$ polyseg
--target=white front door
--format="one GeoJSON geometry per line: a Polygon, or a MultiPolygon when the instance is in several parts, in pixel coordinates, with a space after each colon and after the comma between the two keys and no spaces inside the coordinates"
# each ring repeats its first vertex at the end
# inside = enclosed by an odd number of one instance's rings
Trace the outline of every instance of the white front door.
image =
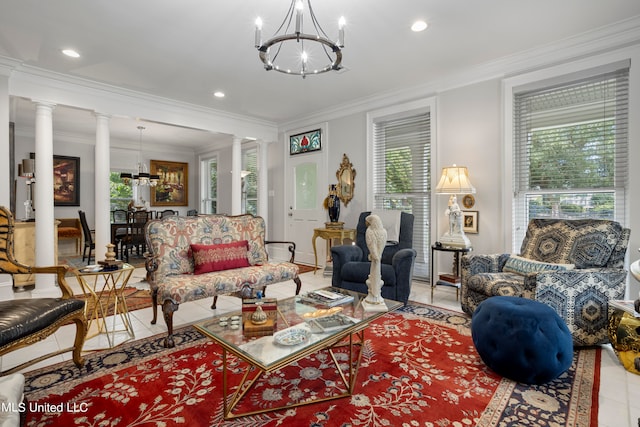
{"type": "MultiPolygon", "coordinates": [[[[327,194],[325,153],[321,150],[314,152],[294,155],[287,158],[286,186],[287,190],[285,199],[287,212],[286,225],[287,239],[296,243],[296,262],[314,265],[314,252],[312,244],[313,229],[324,227],[324,222],[328,220],[326,212],[323,207],[323,201],[327,194]]],[[[326,257],[325,245],[323,239],[318,239],[317,245],[318,257],[318,264],[322,266],[326,257]]]]}

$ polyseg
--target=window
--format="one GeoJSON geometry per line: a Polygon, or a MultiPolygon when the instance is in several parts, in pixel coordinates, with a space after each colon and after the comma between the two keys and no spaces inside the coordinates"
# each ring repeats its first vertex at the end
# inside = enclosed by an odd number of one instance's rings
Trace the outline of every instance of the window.
{"type": "Polygon", "coordinates": [[[380,209],[395,209],[414,214],[414,228],[413,245],[417,252],[416,264],[414,272],[417,277],[427,277],[428,267],[428,254],[429,230],[431,158],[430,152],[431,142],[431,117],[429,112],[412,112],[403,116],[381,117],[373,122],[373,187],[374,207],[380,209]]]}
{"type": "Polygon", "coordinates": [[[529,220],[533,218],[596,218],[616,220],[624,224],[627,185],[628,66],[620,69],[552,86],[514,93],[514,226],[513,246],[518,249],[523,239],[529,220]]]}
{"type": "Polygon", "coordinates": [[[258,202],[257,189],[258,189],[257,184],[258,177],[257,168],[257,148],[253,148],[243,150],[242,157],[242,170],[249,173],[242,180],[242,204],[241,209],[242,213],[247,213],[257,215],[258,202]]]}
{"type": "Polygon", "coordinates": [[[204,190],[203,204],[202,209],[205,214],[213,214],[217,213],[217,186],[218,164],[218,160],[216,156],[202,161],[203,188],[204,190]]]}
{"type": "Polygon", "coordinates": [[[124,184],[120,176],[120,172],[111,171],[110,174],[110,210],[122,209],[127,210],[130,202],[133,198],[133,191],[132,186],[124,184]]]}

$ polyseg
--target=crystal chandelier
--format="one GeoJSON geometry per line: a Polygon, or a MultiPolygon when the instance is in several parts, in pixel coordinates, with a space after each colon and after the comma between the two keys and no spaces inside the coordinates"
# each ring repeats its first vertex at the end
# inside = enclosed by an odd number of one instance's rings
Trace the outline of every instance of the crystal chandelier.
{"type": "Polygon", "coordinates": [[[255,45],[266,70],[273,70],[287,74],[298,75],[304,78],[308,75],[318,74],[341,69],[342,51],[344,44],[344,31],[345,21],[344,17],[339,18],[337,42],[330,40],[320,25],[311,6],[311,0],[292,0],[290,7],[282,23],[272,38],[262,42],[262,18],[257,18],[255,24],[255,45]],[[305,33],[303,27],[305,11],[308,11],[309,28],[311,28],[311,33],[305,33]]]}
{"type": "MultiPolygon", "coordinates": [[[[140,186],[146,186],[155,187],[158,183],[160,178],[159,175],[150,175],[147,169],[146,164],[143,164],[138,158],[137,167],[137,174],[133,174],[124,172],[120,173],[120,177],[123,181],[125,185],[140,186]]],[[[140,148],[139,153],[139,157],[142,150],[142,133],[145,128],[146,127],[140,126],[137,127],[140,133],[139,142],[140,148]]]]}

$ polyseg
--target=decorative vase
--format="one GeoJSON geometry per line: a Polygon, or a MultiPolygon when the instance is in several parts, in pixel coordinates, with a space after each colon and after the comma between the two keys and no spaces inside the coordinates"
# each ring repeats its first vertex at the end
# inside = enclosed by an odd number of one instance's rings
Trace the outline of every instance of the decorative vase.
{"type": "Polygon", "coordinates": [[[264,312],[260,303],[258,303],[255,311],[251,316],[251,322],[256,325],[264,324],[267,320],[267,316],[265,312],[264,312]]]}
{"type": "Polygon", "coordinates": [[[336,184],[331,184],[333,185],[329,185],[329,193],[325,201],[326,207],[328,211],[329,217],[331,222],[338,222],[339,217],[340,213],[340,200],[337,194],[336,184]]]}
{"type": "Polygon", "coordinates": [[[105,261],[115,261],[116,257],[116,252],[114,251],[115,245],[114,245],[110,243],[106,245],[107,249],[107,251],[105,254],[105,261]]]}

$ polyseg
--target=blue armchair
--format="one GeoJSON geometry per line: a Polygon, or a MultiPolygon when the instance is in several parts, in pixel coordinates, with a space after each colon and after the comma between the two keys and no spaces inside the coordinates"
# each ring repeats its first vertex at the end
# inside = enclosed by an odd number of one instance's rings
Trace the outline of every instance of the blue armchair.
{"type": "MultiPolygon", "coordinates": [[[[411,285],[416,251],[412,248],[414,215],[401,212],[399,239],[397,244],[386,246],[382,254],[381,273],[384,284],[381,291],[382,297],[389,299],[407,303],[411,290],[411,285]]],[[[369,251],[365,241],[366,226],[365,221],[370,212],[361,212],[358,223],[355,245],[344,245],[331,247],[331,252],[333,263],[332,286],[364,293],[368,292],[366,281],[370,272],[369,251]]]]}

